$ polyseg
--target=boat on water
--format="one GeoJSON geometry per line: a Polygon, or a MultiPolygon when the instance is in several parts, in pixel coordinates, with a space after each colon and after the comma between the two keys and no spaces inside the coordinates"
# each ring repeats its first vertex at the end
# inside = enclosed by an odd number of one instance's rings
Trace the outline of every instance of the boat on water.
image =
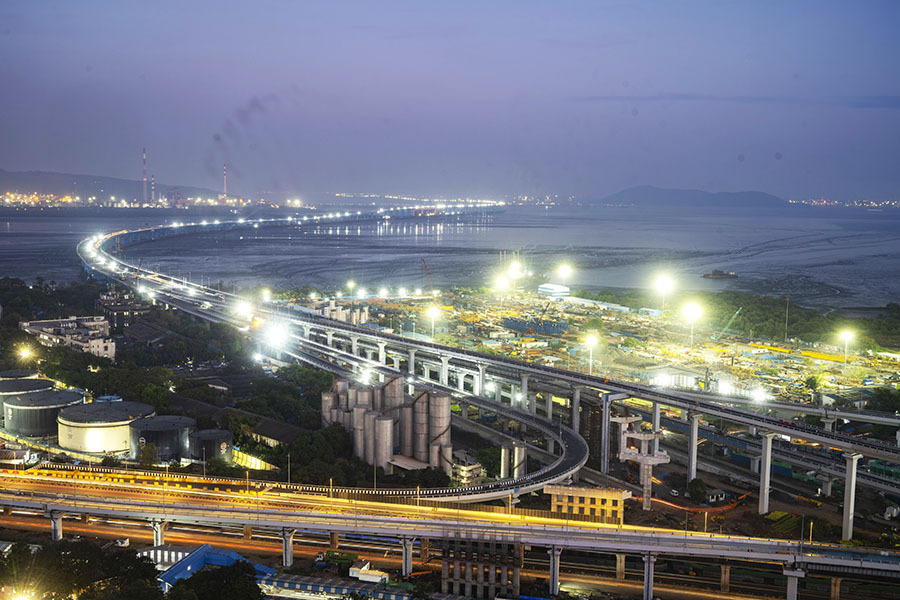
{"type": "Polygon", "coordinates": [[[727,272],[721,270],[715,269],[709,273],[707,273],[702,275],[703,278],[712,279],[728,279],[737,278],[738,276],[735,272],[731,271],[727,272]]]}

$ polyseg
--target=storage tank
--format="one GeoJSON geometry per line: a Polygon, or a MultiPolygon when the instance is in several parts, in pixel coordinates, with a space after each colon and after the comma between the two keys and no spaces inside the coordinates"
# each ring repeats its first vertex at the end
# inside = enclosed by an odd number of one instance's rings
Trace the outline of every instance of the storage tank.
{"type": "Polygon", "coordinates": [[[52,390],[54,386],[54,382],[50,380],[29,378],[25,379],[16,379],[0,380],[0,408],[2,408],[2,403],[7,397],[18,396],[52,390]]]}
{"type": "Polygon", "coordinates": [[[153,407],[147,404],[136,402],[121,402],[95,403],[77,405],[62,409],[57,417],[59,445],[65,449],[90,453],[115,453],[130,451],[130,422],[156,414],[153,407]]]}
{"type": "Polygon", "coordinates": [[[23,379],[33,379],[38,377],[38,371],[31,369],[12,369],[10,370],[0,371],[0,380],[23,379]]]}
{"type": "Polygon", "coordinates": [[[232,453],[233,448],[232,433],[227,430],[213,429],[196,431],[190,435],[190,443],[191,459],[199,461],[208,461],[214,458],[222,459],[228,464],[232,464],[233,460],[232,453]]]}
{"type": "Polygon", "coordinates": [[[188,417],[168,416],[155,416],[139,419],[130,423],[130,457],[136,460],[142,447],[149,444],[156,445],[158,460],[162,461],[179,460],[190,456],[190,446],[189,437],[191,432],[195,429],[196,423],[194,419],[188,417]]]}
{"type": "Polygon", "coordinates": [[[393,420],[389,417],[377,417],[375,425],[375,460],[374,465],[382,468],[387,471],[389,468],[389,463],[393,456],[393,420]]]}
{"type": "Polygon", "coordinates": [[[94,403],[103,403],[122,402],[123,400],[121,396],[117,395],[105,395],[94,398],[94,403]]]}
{"type": "Polygon", "coordinates": [[[8,432],[18,435],[32,437],[53,436],[57,435],[57,417],[61,409],[70,406],[83,403],[84,398],[82,393],[71,391],[58,391],[49,390],[40,392],[25,394],[18,396],[6,396],[4,400],[4,408],[5,428],[8,432]]]}

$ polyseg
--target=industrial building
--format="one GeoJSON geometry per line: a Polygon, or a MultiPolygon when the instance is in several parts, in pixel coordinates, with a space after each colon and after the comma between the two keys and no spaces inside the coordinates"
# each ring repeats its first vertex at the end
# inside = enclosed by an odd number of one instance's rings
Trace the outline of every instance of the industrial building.
{"type": "Polygon", "coordinates": [[[32,437],[55,436],[57,432],[57,418],[60,411],[64,408],[83,403],[84,397],[82,392],[49,390],[36,393],[4,397],[4,428],[9,432],[21,436],[32,437]]]}
{"type": "Polygon", "coordinates": [[[439,392],[431,393],[413,387],[413,396],[405,393],[407,386],[402,378],[397,377],[381,385],[368,386],[341,380],[335,381],[333,390],[322,394],[321,414],[323,428],[336,422],[352,433],[355,455],[365,462],[390,471],[395,464],[407,469],[411,466],[440,468],[451,476],[453,464],[450,434],[451,399],[448,394],[439,392]],[[395,460],[395,449],[400,456],[395,460]]]}
{"type": "Polygon", "coordinates": [[[36,336],[39,342],[45,346],[66,346],[101,357],[115,360],[115,341],[109,337],[109,322],[103,316],[88,316],[78,317],[75,316],[63,319],[19,322],[19,329],[36,336]]]}
{"type": "Polygon", "coordinates": [[[189,436],[190,450],[190,456],[192,460],[205,462],[214,459],[219,459],[223,460],[228,464],[232,464],[233,460],[233,447],[232,434],[229,430],[213,429],[196,431],[189,436]]]}
{"type": "Polygon", "coordinates": [[[94,403],[71,406],[60,411],[57,420],[58,443],[63,448],[68,450],[91,453],[118,453],[130,451],[130,425],[133,421],[155,415],[153,406],[137,402],[94,402],[94,403]]]}
{"type": "Polygon", "coordinates": [[[190,457],[190,434],[196,429],[196,421],[188,416],[154,416],[138,419],[129,423],[130,433],[130,458],[137,459],[142,448],[151,444],[155,447],[157,460],[162,461],[179,460],[190,457]]]}
{"type": "Polygon", "coordinates": [[[586,515],[600,517],[604,522],[624,525],[624,501],[632,496],[631,492],[626,490],[613,488],[548,485],[543,488],[544,493],[551,496],[551,511],[573,515],[586,515]]]}

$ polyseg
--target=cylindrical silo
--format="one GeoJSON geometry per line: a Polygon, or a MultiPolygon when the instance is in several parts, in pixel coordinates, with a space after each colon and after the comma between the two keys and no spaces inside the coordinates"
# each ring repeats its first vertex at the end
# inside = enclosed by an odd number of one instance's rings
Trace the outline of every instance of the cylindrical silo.
{"type": "Polygon", "coordinates": [[[367,387],[362,389],[358,391],[357,402],[358,406],[364,406],[371,410],[373,409],[372,394],[372,389],[367,387]]]}
{"type": "Polygon", "coordinates": [[[344,410],[342,413],[342,418],[341,422],[345,430],[352,433],[352,411],[348,410],[344,410]]]}
{"type": "Polygon", "coordinates": [[[452,476],[452,466],[453,462],[452,451],[452,446],[448,445],[443,445],[445,446],[441,446],[441,467],[448,476],[452,476]]]}
{"type": "Polygon", "coordinates": [[[450,445],[450,396],[442,393],[437,393],[429,397],[429,442],[433,443],[436,442],[442,445],[450,445]]]}
{"type": "Polygon", "coordinates": [[[28,393],[18,396],[5,396],[3,409],[5,421],[4,427],[8,432],[18,435],[32,437],[58,435],[57,417],[63,408],[83,403],[84,397],[82,393],[70,391],[51,391],[28,393]]]}
{"type": "Polygon", "coordinates": [[[330,411],[330,423],[334,423],[341,424],[341,411],[338,407],[333,407],[330,411]]]}
{"type": "Polygon", "coordinates": [[[197,431],[191,434],[189,438],[191,458],[196,461],[208,461],[214,459],[219,459],[223,460],[228,464],[232,464],[232,433],[227,430],[210,429],[197,431]]]}
{"type": "Polygon", "coordinates": [[[364,431],[365,443],[365,462],[368,464],[375,464],[375,455],[376,419],[380,416],[376,411],[367,411],[365,414],[365,427],[364,431]]]}
{"type": "Polygon", "coordinates": [[[517,479],[524,476],[526,473],[526,447],[523,443],[515,442],[513,448],[513,478],[517,479]]]}
{"type": "Polygon", "coordinates": [[[321,407],[322,427],[325,428],[332,422],[331,410],[335,405],[335,394],[332,392],[322,392],[321,407]]]}
{"type": "Polygon", "coordinates": [[[342,392],[338,394],[338,405],[341,410],[346,410],[348,406],[348,392],[342,392]]]}
{"type": "Polygon", "coordinates": [[[403,381],[403,377],[395,377],[386,383],[383,389],[384,405],[384,413],[400,407],[404,400],[403,381]]]}
{"type": "Polygon", "coordinates": [[[62,409],[57,416],[59,446],[65,449],[91,453],[115,453],[128,451],[130,447],[130,423],[135,420],[154,415],[153,407],[145,403],[131,402],[95,403],[79,404],[62,409]]]}
{"type": "Polygon", "coordinates": [[[400,436],[401,440],[400,449],[400,453],[405,456],[410,457],[414,457],[414,409],[412,403],[408,403],[401,407],[400,436]]]}
{"type": "Polygon", "coordinates": [[[423,392],[414,402],[413,409],[414,413],[413,418],[414,427],[413,431],[414,451],[414,458],[419,461],[424,462],[428,462],[429,458],[429,449],[428,451],[429,437],[428,402],[428,394],[423,392]]]}
{"type": "Polygon", "coordinates": [[[436,442],[432,442],[429,447],[429,458],[428,462],[429,466],[433,468],[437,468],[440,466],[441,456],[441,445],[436,442]]]}
{"type": "Polygon", "coordinates": [[[347,392],[349,387],[349,382],[346,380],[336,380],[334,383],[334,391],[339,394],[347,392]]]}
{"type": "Polygon", "coordinates": [[[353,385],[348,388],[348,404],[347,406],[348,410],[352,410],[357,404],[358,395],[359,389],[353,385]]]}
{"type": "Polygon", "coordinates": [[[373,390],[373,405],[375,410],[380,412],[384,412],[383,392],[380,387],[374,387],[373,390]]]}
{"type": "Polygon", "coordinates": [[[393,456],[393,420],[389,417],[378,417],[375,423],[376,430],[375,441],[375,466],[388,470],[389,468],[389,463],[393,456]]]}
{"type": "Polygon", "coordinates": [[[179,460],[184,457],[190,457],[189,437],[196,425],[195,420],[188,417],[167,415],[150,417],[136,420],[130,424],[131,441],[130,446],[131,458],[137,458],[142,448],[150,444],[156,447],[157,460],[162,461],[179,460]]]}
{"type": "Polygon", "coordinates": [[[365,460],[365,417],[367,410],[366,406],[357,405],[353,410],[353,440],[354,454],[361,460],[365,460]]]}
{"type": "Polygon", "coordinates": [[[28,378],[30,379],[16,379],[0,380],[0,407],[2,407],[3,400],[8,397],[23,396],[29,394],[42,392],[52,390],[54,386],[54,382],[50,380],[28,378]]]}

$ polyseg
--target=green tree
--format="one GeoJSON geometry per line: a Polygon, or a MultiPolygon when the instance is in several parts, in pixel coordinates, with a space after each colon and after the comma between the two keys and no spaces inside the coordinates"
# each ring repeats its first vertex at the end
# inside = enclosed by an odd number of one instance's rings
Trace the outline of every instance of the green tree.
{"type": "Polygon", "coordinates": [[[500,473],[501,449],[498,447],[492,447],[479,450],[475,453],[475,458],[482,466],[490,477],[498,477],[500,473]]]}
{"type": "Polygon", "coordinates": [[[688,483],[688,493],[691,500],[695,503],[699,504],[705,502],[707,490],[707,485],[705,481],[699,478],[696,478],[688,483]]]}
{"type": "Polygon", "coordinates": [[[138,454],[137,459],[141,466],[146,467],[153,465],[158,461],[158,450],[156,445],[152,443],[146,443],[140,447],[138,454]]]}
{"type": "MultiPolygon", "coordinates": [[[[242,560],[228,566],[200,570],[190,577],[177,582],[170,593],[175,592],[176,588],[182,587],[193,592],[198,600],[261,600],[265,597],[256,582],[254,567],[248,562],[242,560]]],[[[179,590],[179,594],[185,594],[179,590]]],[[[187,597],[183,595],[179,598],[187,597]]]]}

